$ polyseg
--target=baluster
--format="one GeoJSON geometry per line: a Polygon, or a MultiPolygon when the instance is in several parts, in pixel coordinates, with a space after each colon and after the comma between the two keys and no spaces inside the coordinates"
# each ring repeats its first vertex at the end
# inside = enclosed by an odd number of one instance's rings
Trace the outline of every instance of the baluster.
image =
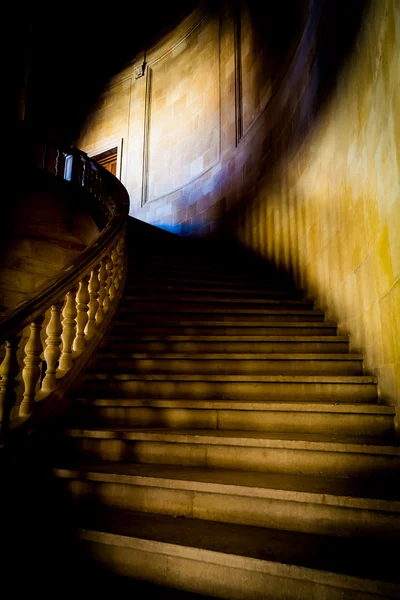
{"type": "Polygon", "coordinates": [[[84,186],[85,188],[86,176],[86,163],[82,156],[80,156],[81,165],[80,174],[80,182],[83,188],[84,186]]]}
{"type": "Polygon", "coordinates": [[[30,336],[25,348],[25,355],[24,362],[25,366],[22,372],[22,377],[24,384],[24,393],[20,408],[20,416],[28,416],[33,413],[35,402],[36,388],[41,372],[40,365],[41,363],[42,343],[40,336],[44,315],[34,319],[30,326],[30,336]]]}
{"type": "Polygon", "coordinates": [[[124,270],[125,256],[125,235],[123,234],[119,241],[119,245],[120,263],[119,271],[118,275],[120,280],[122,279],[124,270]]]}
{"type": "Polygon", "coordinates": [[[96,324],[99,325],[104,319],[105,312],[104,309],[104,303],[107,293],[106,289],[107,281],[107,272],[105,264],[105,259],[103,259],[100,264],[99,275],[99,294],[98,298],[99,306],[96,315],[96,324]]]}
{"type": "Polygon", "coordinates": [[[96,322],[96,315],[99,305],[98,299],[99,295],[99,291],[100,285],[98,275],[99,269],[99,265],[96,265],[92,271],[89,283],[89,292],[90,296],[89,307],[89,313],[88,311],[89,318],[86,326],[85,331],[86,338],[90,339],[93,335],[97,329],[96,322]]]}
{"type": "Polygon", "coordinates": [[[76,318],[77,330],[76,336],[73,345],[73,350],[79,353],[83,351],[86,345],[85,334],[85,328],[88,321],[88,315],[90,295],[88,289],[89,277],[87,274],[80,282],[76,298],[77,316],[76,318]]]}
{"type": "MultiPolygon", "coordinates": [[[[106,267],[107,275],[106,290],[107,294],[105,297],[103,305],[104,312],[107,313],[111,304],[112,299],[110,293],[112,285],[113,279],[113,262],[111,258],[111,253],[108,253],[106,260],[106,267]]],[[[115,289],[113,293],[115,296],[115,289]]]]}
{"type": "Polygon", "coordinates": [[[8,341],[5,342],[5,355],[2,363],[0,369],[0,434],[6,431],[8,427],[11,410],[15,403],[16,399],[16,394],[14,389],[15,385],[15,378],[18,374],[19,368],[17,357],[18,346],[21,338],[21,334],[12,336],[8,341]]]}
{"type": "Polygon", "coordinates": [[[62,328],[62,343],[63,343],[61,356],[59,364],[60,371],[66,371],[70,369],[72,365],[72,346],[75,338],[76,330],[76,318],[77,314],[75,298],[77,289],[76,286],[66,294],[66,300],[62,314],[63,315],[62,328]]]}
{"type": "Polygon", "coordinates": [[[56,151],[55,166],[55,176],[57,177],[59,176],[60,162],[60,151],[58,147],[56,151]]]}
{"type": "Polygon", "coordinates": [[[120,256],[118,250],[118,245],[117,243],[112,251],[113,271],[113,285],[115,292],[114,291],[114,295],[115,297],[115,293],[119,288],[119,274],[120,256]]]}
{"type": "Polygon", "coordinates": [[[57,382],[56,375],[57,365],[61,352],[60,346],[61,342],[61,334],[63,330],[61,322],[61,312],[64,301],[60,301],[51,306],[51,314],[49,322],[46,328],[47,339],[46,340],[46,347],[44,353],[44,357],[47,364],[46,374],[42,384],[42,389],[45,391],[52,391],[56,386],[57,382]]]}

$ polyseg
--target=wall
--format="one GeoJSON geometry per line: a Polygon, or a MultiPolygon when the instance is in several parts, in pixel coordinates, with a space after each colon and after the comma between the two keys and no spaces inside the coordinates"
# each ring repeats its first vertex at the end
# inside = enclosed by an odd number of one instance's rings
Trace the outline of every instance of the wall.
{"type": "Polygon", "coordinates": [[[302,144],[286,155],[267,180],[259,180],[253,203],[241,212],[240,238],[246,245],[277,264],[292,271],[297,280],[327,313],[327,317],[337,321],[342,332],[350,334],[351,351],[363,351],[366,371],[378,375],[382,401],[397,404],[400,414],[400,2],[396,0],[380,0],[370,5],[355,47],[338,79],[328,104],[324,106],[302,144]]]}
{"type": "Polygon", "coordinates": [[[8,206],[8,216],[2,224],[2,232],[0,250],[0,311],[12,308],[23,301],[39,287],[56,275],[94,240],[99,234],[99,229],[90,215],[83,195],[69,189],[71,184],[57,179],[45,173],[38,172],[23,176],[21,188],[15,186],[12,204],[8,206]]]}
{"type": "MultiPolygon", "coordinates": [[[[382,0],[365,3],[361,0],[330,3],[315,0],[298,4],[298,12],[281,47],[271,47],[269,35],[256,27],[268,17],[256,18],[249,2],[237,12],[227,3],[218,14],[193,13],[170,37],[148,52],[146,76],[135,79],[135,72],[142,62],[142,56],[109,84],[87,123],[77,144],[89,153],[117,139],[123,139],[121,179],[130,193],[133,216],[180,233],[227,232],[267,259],[292,272],[299,285],[338,323],[341,332],[350,334],[352,351],[364,351],[366,371],[378,374],[381,400],[400,406],[400,197],[399,178],[400,156],[400,0],[382,0]],[[190,102],[184,93],[202,80],[190,102]],[[193,133],[197,115],[201,121],[201,132],[193,133]],[[193,64],[193,74],[183,72],[193,64]]],[[[282,11],[269,19],[288,19],[291,13],[282,2],[282,11]]],[[[276,32],[286,31],[277,21],[276,32]]]]}
{"type": "Polygon", "coordinates": [[[221,184],[230,178],[224,169],[236,153],[242,162],[247,149],[237,147],[237,143],[255,123],[270,101],[275,81],[287,56],[293,54],[307,10],[308,0],[290,0],[292,23],[288,22],[287,11],[270,5],[261,9],[258,2],[238,3],[235,11],[229,4],[215,11],[199,7],[159,44],[142,55],[109,83],[87,120],[76,145],[91,155],[122,140],[121,179],[130,194],[131,215],[181,234],[206,233],[215,229],[218,220],[225,208],[225,201],[221,201],[221,184]],[[285,30],[276,23],[278,19],[291,26],[285,30]],[[144,58],[147,63],[143,77],[141,68],[144,58]],[[268,45],[261,43],[265,35],[269,41],[268,45]],[[265,23],[269,24],[269,31],[265,31],[265,23]],[[280,36],[272,25],[277,25],[280,36]]]}

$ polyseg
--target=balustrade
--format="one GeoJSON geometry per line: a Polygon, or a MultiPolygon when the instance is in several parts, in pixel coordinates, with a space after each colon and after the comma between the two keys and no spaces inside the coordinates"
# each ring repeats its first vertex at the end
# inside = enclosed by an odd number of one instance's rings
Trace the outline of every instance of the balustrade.
{"type": "Polygon", "coordinates": [[[82,153],[73,148],[63,149],[42,143],[31,148],[34,164],[56,177],[61,177],[83,187],[96,201],[109,225],[92,245],[82,252],[80,260],[64,270],[34,296],[15,309],[6,312],[0,320],[0,340],[3,340],[4,356],[0,366],[0,442],[4,441],[9,425],[11,413],[26,418],[34,414],[36,403],[57,393],[61,381],[70,375],[71,383],[86,363],[103,334],[114,312],[121,293],[122,280],[126,263],[124,233],[129,204],[126,191],[117,180],[82,153]]]}

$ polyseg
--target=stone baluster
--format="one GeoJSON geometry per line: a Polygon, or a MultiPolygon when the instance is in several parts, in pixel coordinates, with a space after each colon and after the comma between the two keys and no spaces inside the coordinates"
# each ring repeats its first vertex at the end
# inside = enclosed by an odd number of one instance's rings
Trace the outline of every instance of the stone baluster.
{"type": "Polygon", "coordinates": [[[61,312],[64,301],[59,301],[51,307],[50,319],[46,329],[47,338],[46,339],[46,347],[44,353],[44,357],[47,364],[46,374],[42,384],[42,390],[51,392],[56,386],[57,382],[56,375],[57,365],[61,352],[60,346],[61,342],[61,334],[63,330],[61,322],[61,312]]]}
{"type": "Polygon", "coordinates": [[[119,241],[119,252],[120,256],[119,271],[118,275],[120,280],[122,279],[124,270],[125,256],[125,236],[123,233],[119,241]]]}
{"type": "Polygon", "coordinates": [[[34,320],[30,326],[30,335],[25,347],[25,355],[24,362],[25,366],[22,372],[22,377],[24,384],[24,393],[20,408],[20,416],[28,416],[32,414],[34,410],[36,392],[37,384],[39,380],[41,372],[40,366],[41,362],[42,344],[40,335],[44,316],[40,316],[34,320]]]}
{"type": "Polygon", "coordinates": [[[114,296],[119,287],[119,273],[120,257],[118,249],[118,244],[116,244],[113,249],[111,254],[113,263],[113,278],[112,276],[113,281],[112,284],[114,288],[114,296]]]}
{"type": "Polygon", "coordinates": [[[98,300],[99,304],[98,309],[96,315],[96,324],[99,325],[104,319],[105,312],[104,309],[104,302],[107,295],[106,284],[107,286],[107,280],[106,259],[103,259],[100,264],[99,273],[99,293],[98,300]]]}
{"type": "Polygon", "coordinates": [[[75,287],[66,294],[66,300],[62,314],[63,315],[62,328],[62,351],[59,365],[60,371],[66,371],[70,369],[72,365],[72,348],[76,333],[76,318],[77,314],[75,298],[76,296],[77,287],[75,287]]]}
{"type": "Polygon", "coordinates": [[[98,302],[100,284],[98,275],[99,273],[99,265],[96,265],[92,271],[89,283],[89,295],[90,293],[89,310],[88,314],[89,318],[85,330],[85,334],[87,339],[91,338],[95,332],[97,328],[96,321],[96,314],[98,310],[99,306],[99,300],[98,302]]]}
{"type": "Polygon", "coordinates": [[[61,153],[59,148],[57,148],[56,151],[55,164],[54,173],[56,177],[58,177],[60,172],[60,159],[61,153]]]}
{"type": "Polygon", "coordinates": [[[85,333],[85,329],[89,318],[88,314],[90,297],[88,289],[89,277],[87,274],[80,282],[78,291],[76,297],[76,303],[77,313],[76,322],[77,326],[76,335],[73,345],[73,350],[78,353],[81,353],[84,349],[86,345],[85,333]]]}
{"type": "Polygon", "coordinates": [[[16,394],[14,389],[15,385],[15,378],[18,374],[19,370],[19,366],[17,358],[18,345],[21,338],[21,334],[12,336],[9,340],[5,342],[5,355],[0,368],[0,434],[3,434],[7,430],[11,411],[16,399],[16,394]]]}
{"type": "Polygon", "coordinates": [[[80,182],[81,186],[85,188],[86,182],[86,171],[87,167],[86,162],[82,156],[80,155],[79,154],[80,164],[80,182]]]}
{"type": "Polygon", "coordinates": [[[107,294],[104,299],[103,306],[104,312],[107,313],[111,304],[113,298],[115,294],[115,287],[111,291],[113,280],[113,262],[111,257],[111,253],[109,253],[106,258],[106,269],[107,273],[106,290],[107,294]],[[113,294],[111,297],[111,293],[113,294]]]}

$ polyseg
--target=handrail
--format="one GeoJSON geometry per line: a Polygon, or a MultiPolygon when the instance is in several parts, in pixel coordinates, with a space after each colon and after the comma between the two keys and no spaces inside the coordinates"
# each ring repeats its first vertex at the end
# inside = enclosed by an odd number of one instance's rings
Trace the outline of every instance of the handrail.
{"type": "Polygon", "coordinates": [[[24,131],[22,149],[25,169],[41,169],[53,177],[67,181],[72,189],[83,191],[91,201],[97,222],[102,228],[98,238],[61,270],[16,307],[5,312],[0,316],[0,343],[5,345],[5,355],[0,367],[0,444],[5,440],[11,421],[22,422],[38,413],[38,403],[45,404],[48,414],[66,392],[86,364],[103,335],[114,313],[123,289],[127,266],[125,236],[129,205],[129,197],[124,187],[114,176],[92,160],[83,152],[73,147],[40,140],[24,131]]]}

